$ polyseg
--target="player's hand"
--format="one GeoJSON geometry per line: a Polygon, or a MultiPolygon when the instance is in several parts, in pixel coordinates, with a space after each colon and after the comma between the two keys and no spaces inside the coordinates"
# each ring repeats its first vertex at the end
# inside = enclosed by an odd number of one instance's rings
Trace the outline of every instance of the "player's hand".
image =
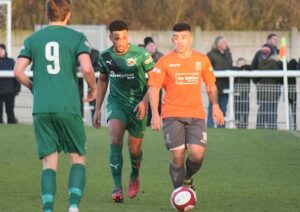
{"type": "Polygon", "coordinates": [[[158,113],[156,114],[152,114],[151,125],[152,130],[157,131],[159,131],[161,127],[161,119],[158,113]]]}
{"type": "Polygon", "coordinates": [[[101,126],[101,114],[100,110],[95,110],[95,112],[93,118],[93,126],[96,128],[100,128],[101,126]]]}
{"type": "Polygon", "coordinates": [[[219,126],[225,125],[224,124],[224,117],[223,113],[220,108],[218,104],[213,104],[212,111],[214,123],[215,123],[219,126]]]}
{"type": "Polygon", "coordinates": [[[145,116],[147,113],[148,109],[148,105],[147,104],[146,105],[144,101],[140,101],[134,109],[134,112],[136,112],[136,115],[137,119],[142,120],[145,116]]]}
{"type": "Polygon", "coordinates": [[[89,88],[88,91],[87,96],[81,100],[84,102],[88,102],[92,101],[96,99],[96,95],[97,95],[96,89],[89,88]]]}

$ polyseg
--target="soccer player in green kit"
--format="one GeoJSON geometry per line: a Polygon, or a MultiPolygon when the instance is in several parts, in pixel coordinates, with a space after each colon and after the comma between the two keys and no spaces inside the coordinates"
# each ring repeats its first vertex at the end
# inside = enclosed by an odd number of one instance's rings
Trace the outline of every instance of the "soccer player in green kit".
{"type": "Polygon", "coordinates": [[[99,59],[101,68],[99,80],[97,84],[97,93],[95,113],[93,119],[93,123],[96,128],[100,128],[100,122],[101,114],[100,110],[106,93],[109,81],[109,94],[107,104],[107,119],[111,145],[110,146],[110,155],[109,162],[114,183],[115,188],[112,194],[112,198],[114,202],[123,202],[122,171],[123,160],[122,151],[124,134],[127,129],[128,135],[128,145],[132,169],[131,171],[128,189],[128,197],[133,198],[138,194],[140,185],[139,182],[139,170],[142,158],[142,152],[141,148],[146,124],[148,97],[146,94],[146,72],[152,70],[154,66],[153,59],[146,50],[135,45],[128,43],[128,26],[124,21],[118,20],[114,20],[109,26],[110,33],[109,37],[112,42],[113,46],[102,52],[99,59]]]}
{"type": "Polygon", "coordinates": [[[56,188],[56,172],[58,164],[59,153],[63,151],[69,154],[71,165],[68,184],[69,198],[69,212],[79,212],[79,203],[82,197],[86,179],[85,163],[86,145],[86,137],[80,111],[80,103],[77,78],[76,73],[76,62],[78,58],[84,76],[90,88],[87,97],[84,101],[90,101],[96,98],[96,84],[94,72],[89,56],[90,52],[90,48],[86,38],[83,34],[66,27],[67,23],[71,17],[69,0],[46,0],[46,15],[49,20],[49,26],[36,32],[25,40],[15,65],[14,74],[18,81],[32,91],[33,95],[33,120],[38,152],[39,157],[42,161],[43,168],[41,176],[41,187],[43,211],[48,212],[52,212],[53,210],[56,188]],[[28,78],[25,73],[25,69],[32,61],[33,81],[28,78]]]}

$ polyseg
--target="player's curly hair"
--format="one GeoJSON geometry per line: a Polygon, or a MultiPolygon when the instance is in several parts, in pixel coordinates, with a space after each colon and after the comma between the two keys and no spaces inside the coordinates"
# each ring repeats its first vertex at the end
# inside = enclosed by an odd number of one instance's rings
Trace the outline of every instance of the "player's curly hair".
{"type": "Polygon", "coordinates": [[[182,22],[180,22],[176,24],[173,26],[173,31],[175,32],[190,31],[191,33],[191,26],[189,24],[182,22]]]}
{"type": "Polygon", "coordinates": [[[46,10],[48,18],[51,21],[64,21],[64,20],[69,12],[70,12],[70,7],[71,1],[69,0],[47,0],[46,3],[46,10]]]}
{"type": "Polygon", "coordinates": [[[127,23],[123,22],[125,21],[119,20],[115,20],[111,22],[109,26],[110,33],[114,32],[112,31],[117,31],[128,30],[128,26],[127,23]]]}

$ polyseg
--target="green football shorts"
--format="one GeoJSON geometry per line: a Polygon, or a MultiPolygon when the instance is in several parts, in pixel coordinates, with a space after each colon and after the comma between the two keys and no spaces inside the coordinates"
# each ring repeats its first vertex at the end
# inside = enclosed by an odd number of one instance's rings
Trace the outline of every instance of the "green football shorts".
{"type": "Polygon", "coordinates": [[[86,151],[86,138],[83,121],[81,115],[58,113],[43,113],[39,114],[36,114],[33,116],[36,141],[37,143],[38,155],[40,159],[53,153],[57,151],[58,152],[64,151],[66,153],[77,153],[80,155],[85,155],[86,151]]]}
{"type": "Polygon", "coordinates": [[[134,108],[122,105],[115,103],[111,103],[107,105],[107,121],[108,121],[112,119],[117,119],[121,121],[130,135],[137,138],[143,138],[144,136],[146,126],[147,118],[147,113],[144,118],[145,119],[139,120],[138,120],[136,116],[136,112],[134,112],[134,108]]]}

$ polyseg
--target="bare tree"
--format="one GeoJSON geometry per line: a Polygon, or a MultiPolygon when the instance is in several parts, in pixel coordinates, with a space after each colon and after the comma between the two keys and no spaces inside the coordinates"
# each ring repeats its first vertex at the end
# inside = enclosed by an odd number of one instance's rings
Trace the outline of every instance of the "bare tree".
{"type": "MultiPolygon", "coordinates": [[[[198,25],[205,30],[287,30],[294,26],[300,28],[300,0],[203,0],[153,0],[149,1],[141,0],[92,0],[86,1],[80,0],[72,1],[72,9],[73,13],[72,24],[108,24],[114,19],[122,19],[128,22],[131,29],[143,29],[164,30],[169,29],[175,23],[181,21],[189,22],[193,26],[198,25]]],[[[45,1],[41,1],[29,0],[25,1],[21,0],[12,0],[13,16],[13,27],[16,29],[31,29],[37,24],[46,24],[46,19],[44,13],[45,1]]]]}

